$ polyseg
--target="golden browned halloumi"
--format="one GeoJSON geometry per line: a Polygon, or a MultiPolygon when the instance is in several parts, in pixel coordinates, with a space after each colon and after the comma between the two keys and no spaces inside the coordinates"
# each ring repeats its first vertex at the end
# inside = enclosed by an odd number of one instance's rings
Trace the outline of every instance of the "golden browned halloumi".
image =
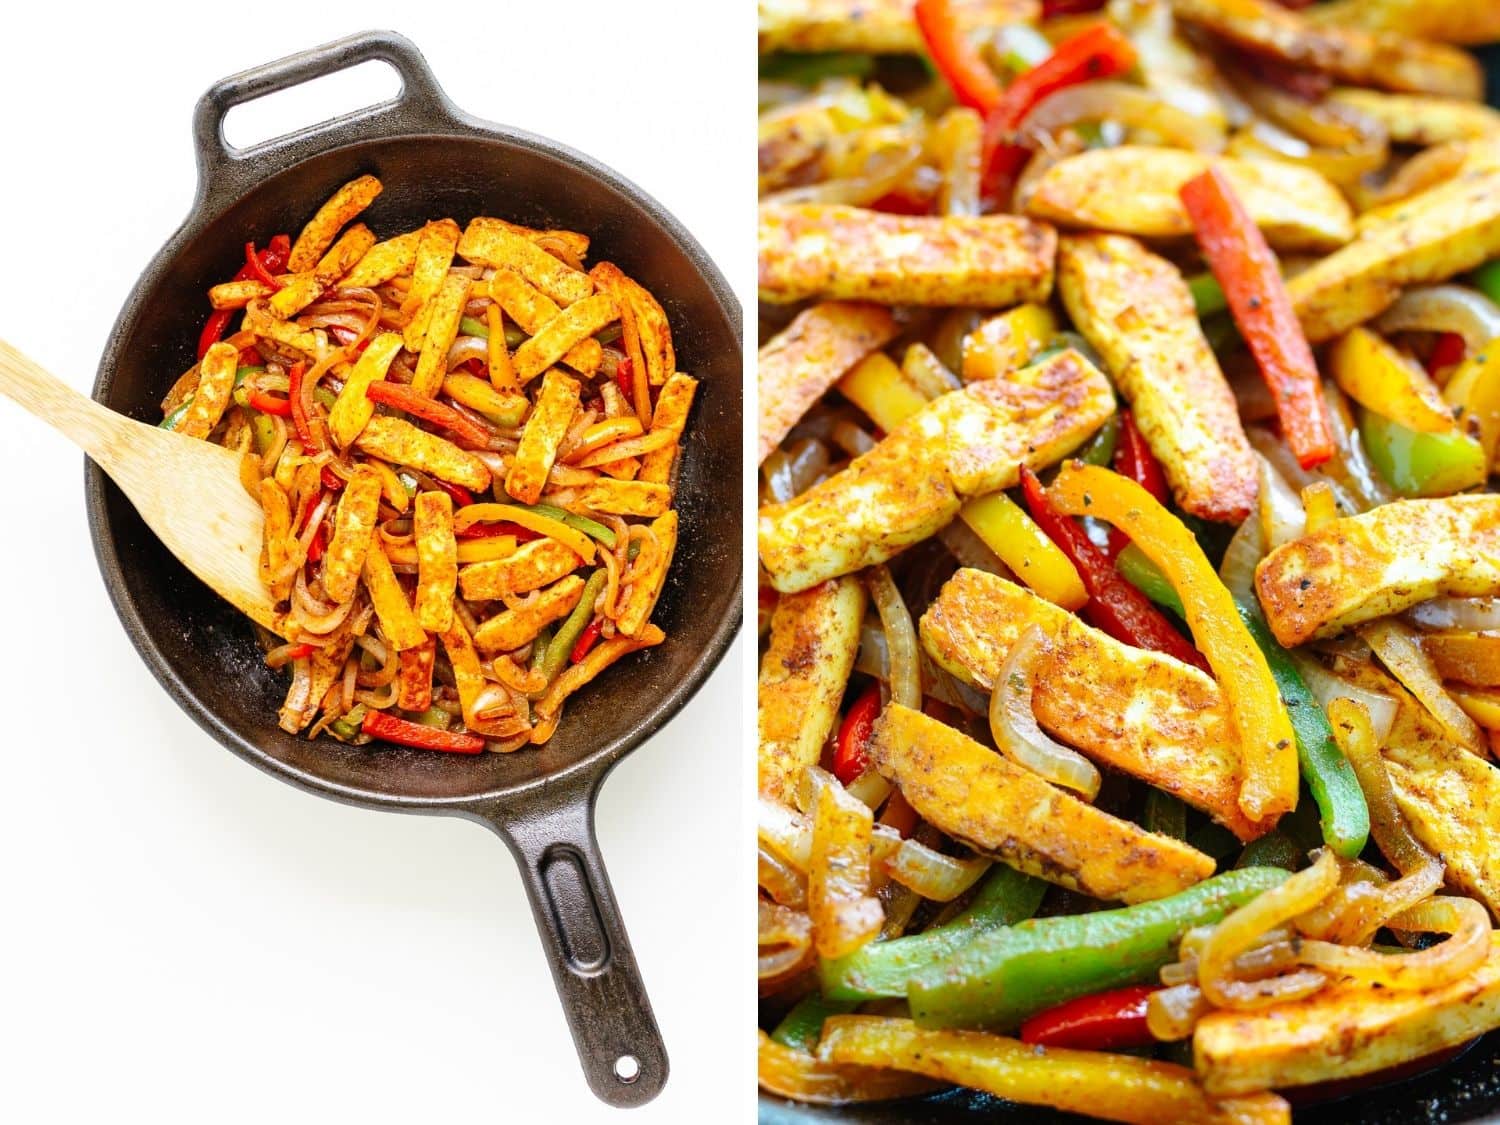
{"type": "Polygon", "coordinates": [[[287,267],[293,274],[312,270],[324,253],[333,243],[340,229],[363,211],[381,192],[382,184],[375,176],[363,175],[342,186],[319,209],[299,234],[289,253],[287,267]]]}
{"type": "Polygon", "coordinates": [[[291,317],[318,299],[327,290],[333,287],[346,272],[361,259],[375,243],[375,235],[362,223],[358,223],[346,230],[325,253],[310,271],[292,275],[283,287],[271,295],[268,304],[272,311],[281,317],[291,317]]]}
{"type": "Polygon", "coordinates": [[[1178,506],[1197,517],[1239,524],[1249,513],[1258,494],[1258,465],[1240,421],[1236,400],[1202,331],[1190,291],[1178,268],[1129,237],[1098,234],[1063,237],[1058,256],[1058,288],[1072,321],[1104,359],[1117,387],[1131,404],[1134,420],[1162,466],[1178,506]]]}
{"type": "Polygon", "coordinates": [[[595,286],[588,275],[567,265],[540,248],[526,237],[512,232],[507,225],[480,216],[472,220],[459,239],[457,252],[468,261],[497,269],[506,267],[514,269],[558,304],[565,306],[589,296],[595,286]]]}
{"type": "MultiPolygon", "coordinates": [[[[913,14],[915,0],[758,0],[758,39],[760,53],[781,50],[803,52],[848,51],[882,54],[924,52],[926,48],[913,14]]],[[[1035,23],[1040,17],[1040,0],[959,0],[953,6],[961,26],[970,31],[988,30],[1012,23],[1035,23]]]]}
{"type": "Polygon", "coordinates": [[[1460,99],[1388,93],[1359,88],[1341,88],[1330,92],[1329,101],[1354,109],[1373,118],[1386,128],[1392,143],[1425,147],[1455,141],[1474,140],[1500,134],[1500,112],[1490,106],[1460,99]]]}
{"type": "Polygon", "coordinates": [[[1461,50],[1399,34],[1367,31],[1362,28],[1320,25],[1272,0],[1172,0],[1172,9],[1180,20],[1205,28],[1239,46],[1296,64],[1324,70],[1353,83],[1403,91],[1437,94],[1479,100],[1483,93],[1483,73],[1474,57],[1461,50]]]}
{"type": "Polygon", "coordinates": [[[375,405],[366,395],[371,383],[384,379],[392,361],[403,345],[400,333],[380,332],[373,338],[354,364],[329,413],[329,430],[335,442],[341,449],[350,445],[360,434],[375,413],[375,405]]]}
{"type": "Polygon", "coordinates": [[[364,579],[383,633],[389,643],[400,652],[421,647],[427,642],[427,636],[410,605],[378,537],[373,536],[369,545],[365,560],[364,579]]]}
{"type": "Polygon", "coordinates": [[[414,263],[418,243],[423,230],[419,228],[372,245],[363,256],[340,280],[340,285],[345,288],[377,286],[411,270],[414,263]]]}
{"type": "Polygon", "coordinates": [[[575,346],[618,318],[616,303],[611,294],[599,293],[574,303],[544,325],[516,349],[513,358],[515,374],[523,385],[559,361],[575,346]]]}
{"type": "Polygon", "coordinates": [[[758,539],[761,560],[777,590],[791,593],[890,558],[904,548],[937,532],[958,513],[963,499],[1015,486],[1022,463],[1034,469],[1051,464],[1075,449],[1114,412],[1114,394],[1107,378],[1078,353],[1070,349],[1003,378],[986,380],[939,397],[901,424],[872,450],[854,459],[848,467],[790,502],[760,509],[758,539]]]}
{"type": "Polygon", "coordinates": [[[814,298],[879,301],[888,304],[1001,307],[1028,301],[1046,301],[1051,293],[1057,234],[1050,226],[1012,215],[925,217],[900,216],[840,205],[766,205],[759,208],[759,287],[761,299],[778,304],[814,298]]]}
{"type": "Polygon", "coordinates": [[[757,699],[758,751],[758,788],[762,795],[791,804],[804,767],[817,764],[824,745],[833,728],[859,646],[861,624],[867,604],[865,585],[856,577],[845,576],[779,599],[772,616],[769,646],[760,664],[757,699]]]}
{"type": "Polygon", "coordinates": [[[1140,145],[1088,150],[1053,163],[1030,187],[1023,207],[1028,215],[1067,227],[1079,227],[1151,238],[1182,238],[1192,234],[1192,226],[1178,193],[1184,184],[1214,165],[1224,172],[1249,214],[1274,248],[1283,251],[1325,252],[1347,243],[1354,236],[1354,214],[1339,189],[1315,170],[1283,162],[1216,157],[1184,150],[1140,145]]]}
{"type": "Polygon", "coordinates": [[[578,496],[578,506],[597,512],[654,519],[667,511],[671,501],[671,490],[667,485],[643,481],[617,480],[602,478],[580,488],[578,496]]]}
{"type": "Polygon", "coordinates": [[[1243,840],[1254,839],[1266,830],[1246,818],[1237,805],[1242,775],[1241,752],[1218,685],[1208,675],[1165,654],[1125,645],[1022,587],[997,576],[968,568],[957,570],[919,621],[923,649],[940,667],[981,692],[990,692],[1012,648],[1031,624],[1041,628],[1053,646],[1036,677],[1032,705],[1040,725],[1089,757],[1146,781],[1212,816],[1243,840]]]}
{"type": "Polygon", "coordinates": [[[1289,280],[1287,288],[1305,332],[1313,343],[1323,342],[1381,313],[1398,298],[1404,286],[1445,280],[1500,254],[1500,167],[1472,171],[1406,200],[1381,222],[1362,226],[1358,238],[1289,280]]]}
{"type": "Polygon", "coordinates": [[[406,347],[413,352],[419,352],[426,335],[430,311],[428,304],[448,276],[460,234],[457,223],[450,218],[428,223],[420,232],[414,253],[411,284],[401,308],[410,317],[403,330],[406,347]]]}
{"type": "Polygon", "coordinates": [[[552,585],[529,595],[525,603],[513,609],[507,609],[480,624],[474,634],[474,642],[483,650],[509,652],[531,642],[544,627],[568,615],[579,601],[586,583],[578,575],[568,575],[552,585]]]}
{"type": "Polygon", "coordinates": [[[671,441],[641,457],[641,466],[636,479],[653,483],[669,483],[680,442],[698,383],[693,377],[677,371],[665,383],[657,399],[651,423],[651,433],[664,432],[671,435],[671,441]]]}
{"type": "Polygon", "coordinates": [[[601,262],[589,272],[596,285],[612,295],[618,308],[623,330],[628,339],[632,333],[645,363],[649,385],[661,386],[675,370],[675,355],[669,324],[664,310],[650,292],[609,262],[601,262]]]}
{"type": "MultiPolygon", "coordinates": [[[[488,284],[490,295],[526,334],[533,335],[559,315],[560,307],[549,297],[534,286],[518,273],[510,269],[497,269],[488,284]]],[[[563,356],[563,362],[582,374],[592,376],[602,364],[602,347],[596,339],[589,338],[579,342],[563,356]]]]}
{"type": "Polygon", "coordinates": [[[1341,518],[1273,550],[1256,568],[1256,589],[1270,625],[1280,643],[1288,647],[1337,634],[1350,626],[1399,612],[1437,595],[1479,596],[1500,593],[1500,494],[1395,501],[1354,517],[1341,518]]]}
{"type": "Polygon", "coordinates": [[[525,504],[534,504],[539,500],[559,447],[578,408],[580,392],[579,381],[554,368],[545,375],[532,412],[526,423],[505,481],[505,488],[508,494],[525,504]]]}
{"type": "Polygon", "coordinates": [[[447,357],[456,337],[471,286],[470,278],[451,272],[441,283],[438,290],[423,306],[428,320],[411,386],[416,393],[429,397],[436,396],[447,373],[447,357]]]}
{"type": "Polygon", "coordinates": [[[758,400],[758,463],[764,461],[802,416],[855,363],[893,338],[898,330],[890,311],[880,305],[825,301],[800,313],[788,326],[760,349],[757,360],[758,400]]]}
{"type": "Polygon", "coordinates": [[[429,490],[417,494],[414,505],[413,530],[418,556],[418,578],[415,601],[418,620],[424,630],[437,633],[445,632],[451,627],[453,615],[453,598],[457,583],[457,548],[453,525],[453,500],[447,493],[429,490]]]}
{"type": "Polygon", "coordinates": [[[238,366],[239,350],[228,343],[216,342],[207,349],[199,363],[199,380],[189,404],[177,428],[179,433],[198,439],[206,439],[220,421],[231,398],[238,366]]]}
{"type": "Polygon", "coordinates": [[[678,513],[669,509],[650,524],[651,535],[655,538],[656,551],[646,568],[633,575],[630,590],[622,600],[616,616],[619,633],[629,636],[639,636],[652,613],[663,589],[676,547],[678,531],[678,513]]]}
{"type": "Polygon", "coordinates": [[[549,538],[540,538],[524,544],[506,558],[470,564],[460,571],[458,581],[462,596],[469,601],[491,600],[525,593],[549,584],[573,572],[582,563],[580,557],[566,545],[549,538]]]}
{"type": "Polygon", "coordinates": [[[1227,1009],[1210,1012],[1197,1023],[1193,1039],[1194,1067],[1209,1094],[1227,1095],[1348,1078],[1380,1070],[1462,1043],[1500,1025],[1500,935],[1492,934],[1488,959],[1474,971],[1451,984],[1431,990],[1398,991],[1357,984],[1335,985],[1302,1000],[1244,1013],[1227,1009]]]}
{"type": "Polygon", "coordinates": [[[372,469],[361,465],[355,467],[343,491],[336,509],[333,534],[326,550],[322,575],[324,591],[336,605],[354,597],[377,520],[381,489],[380,476],[372,469]]]}
{"type": "Polygon", "coordinates": [[[1312,22],[1357,27],[1452,44],[1477,45],[1500,40],[1500,6],[1471,0],[1334,0],[1309,9],[1306,14],[1312,22]]]}
{"type": "Polygon", "coordinates": [[[208,294],[211,306],[215,309],[237,309],[242,308],[255,298],[267,296],[274,292],[272,287],[261,281],[253,279],[237,279],[211,286],[208,294]]]}
{"type": "Polygon", "coordinates": [[[355,442],[355,448],[368,455],[400,465],[410,465],[448,482],[476,492],[489,488],[491,475],[484,462],[473,454],[436,435],[422,430],[402,419],[377,414],[370,419],[355,442]]]}
{"type": "Polygon", "coordinates": [[[926,821],[977,851],[1044,880],[1105,900],[1137,903],[1170,896],[1214,874],[1214,860],[1181,841],[1147,831],[1093,807],[938,720],[892,702],[877,719],[869,744],[870,760],[926,821]]]}

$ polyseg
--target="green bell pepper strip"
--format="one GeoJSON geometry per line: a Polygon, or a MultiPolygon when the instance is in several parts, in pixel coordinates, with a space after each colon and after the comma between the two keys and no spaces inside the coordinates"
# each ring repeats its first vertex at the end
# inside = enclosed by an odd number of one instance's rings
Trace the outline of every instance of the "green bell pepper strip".
{"type": "Polygon", "coordinates": [[[269,415],[250,408],[248,415],[257,454],[264,456],[276,439],[276,426],[269,415]]]}
{"type": "Polygon", "coordinates": [[[613,548],[617,545],[617,537],[612,529],[590,518],[572,513],[556,506],[545,504],[530,505],[531,510],[563,523],[599,541],[608,547],[613,548]]]}
{"type": "Polygon", "coordinates": [[[758,75],[760,80],[812,86],[828,78],[842,77],[865,78],[874,72],[876,60],[870,55],[839,51],[827,52],[792,52],[783,51],[771,53],[759,60],[758,75]]]}
{"type": "Polygon", "coordinates": [[[549,625],[543,628],[533,641],[533,645],[530,664],[531,669],[542,670],[550,648],[553,635],[553,627],[549,625]]]}
{"type": "Polygon", "coordinates": [[[1181,840],[1186,840],[1186,805],[1180,799],[1159,789],[1150,788],[1146,798],[1143,825],[1147,831],[1181,840]]]}
{"type": "Polygon", "coordinates": [[[817,1045],[820,1038],[824,1021],[831,1016],[848,1014],[858,1005],[854,1001],[830,1001],[815,991],[804,996],[787,1014],[771,1033],[770,1038],[774,1041],[795,1050],[811,1053],[817,1045]]]}
{"type": "Polygon", "coordinates": [[[1357,858],[1369,838],[1369,816],[1367,804],[1352,767],[1338,748],[1323,708],[1307,687],[1286,649],[1275,640],[1258,605],[1235,599],[1241,618],[1265,657],[1291,721],[1295,735],[1301,774],[1320,812],[1322,840],[1343,858],[1357,858]]]}
{"type": "Polygon", "coordinates": [[[1216,876],[1168,898],[1118,909],[1034,919],[979,935],[947,959],[918,971],[909,984],[908,997],[913,1017],[919,1026],[937,1028],[983,1028],[1007,1032],[1031,1015],[1080,996],[1153,980],[1159,969],[1173,958],[1177,944],[1192,927],[1215,924],[1231,911],[1284,881],[1288,873],[1276,868],[1247,868],[1216,876]]]}
{"type": "MultiPolygon", "coordinates": [[[[475,318],[465,316],[460,319],[459,330],[460,334],[472,336],[488,340],[489,332],[487,324],[475,318]]],[[[513,349],[525,341],[529,337],[508,319],[505,322],[505,335],[507,347],[513,349]]]]}
{"type": "Polygon", "coordinates": [[[1360,435],[1367,451],[1378,470],[1395,491],[1406,497],[1444,496],[1484,482],[1488,469],[1482,444],[1457,429],[1444,433],[1424,433],[1418,432],[1361,407],[1359,421],[1360,435]]]}
{"type": "Polygon", "coordinates": [[[831,1001],[854,1002],[879,998],[906,996],[909,981],[918,972],[938,964],[983,933],[1023,921],[1036,913],[1048,884],[1003,865],[996,865],[986,877],[969,906],[947,923],[917,935],[870,943],[851,954],[821,961],[819,968],[823,996],[831,1001]]]}
{"type": "Polygon", "coordinates": [[[158,425],[158,428],[171,431],[176,431],[192,402],[194,396],[188,396],[180,405],[166,415],[158,425]]]}
{"type": "Polygon", "coordinates": [[[1075,455],[1077,459],[1087,463],[1106,467],[1111,464],[1121,431],[1120,415],[1116,413],[1109,418],[1094,435],[1075,455]]]}
{"type": "Polygon", "coordinates": [[[1180,598],[1171,583],[1153,560],[1136,544],[1130,543],[1122,550],[1115,563],[1117,571],[1128,581],[1158,605],[1171,610],[1180,618],[1185,619],[1185,611],[1180,598]]]}
{"type": "Polygon", "coordinates": [[[577,641],[593,616],[595,603],[605,587],[608,576],[606,569],[601,567],[594,570],[586,582],[579,600],[569,615],[561,624],[549,644],[547,653],[541,667],[549,683],[559,674],[568,660],[577,641]]]}
{"type": "Polygon", "coordinates": [[[1495,302],[1500,302],[1500,259],[1495,259],[1478,268],[1472,274],[1470,279],[1474,286],[1495,302]]]}
{"type": "Polygon", "coordinates": [[[447,730],[451,725],[453,716],[449,711],[436,707],[431,707],[425,711],[407,716],[410,721],[426,726],[447,730]]]}
{"type": "Polygon", "coordinates": [[[1225,311],[1228,307],[1227,298],[1221,286],[1212,273],[1204,273],[1188,279],[1188,284],[1195,306],[1197,314],[1200,319],[1225,311]]]}
{"type": "Polygon", "coordinates": [[[1291,838],[1278,831],[1273,831],[1247,845],[1234,865],[1236,869],[1252,867],[1276,867],[1291,871],[1297,870],[1305,858],[1305,854],[1291,838]]]}

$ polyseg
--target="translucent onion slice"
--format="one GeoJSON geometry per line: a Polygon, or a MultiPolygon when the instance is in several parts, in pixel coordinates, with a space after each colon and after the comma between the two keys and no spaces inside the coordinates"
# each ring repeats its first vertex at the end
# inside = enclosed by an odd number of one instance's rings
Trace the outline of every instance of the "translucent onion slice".
{"type": "Polygon", "coordinates": [[[1145,136],[1161,144],[1206,153],[1223,152],[1225,141],[1221,119],[1217,122],[1210,115],[1192,113],[1173,104],[1158,92],[1136,85],[1114,81],[1094,81],[1067,87],[1045,98],[1026,116],[1019,129],[1020,136],[1037,147],[1051,147],[1056,136],[1063,129],[1081,124],[1106,120],[1119,123],[1138,137],[1145,136]]]}
{"type": "Polygon", "coordinates": [[[1305,683],[1324,709],[1328,710],[1335,699],[1348,699],[1363,706],[1368,714],[1377,743],[1383,743],[1388,736],[1397,712],[1397,702],[1389,695],[1371,690],[1335,675],[1314,659],[1301,653],[1293,653],[1293,659],[1305,683]]]}
{"type": "Polygon", "coordinates": [[[1380,332],[1388,334],[1406,331],[1454,333],[1462,336],[1470,353],[1477,354],[1500,336],[1500,306],[1483,294],[1469,287],[1453,284],[1411,288],[1375,323],[1380,332]]]}
{"type": "Polygon", "coordinates": [[[813,926],[807,914],[761,899],[758,902],[758,979],[763,982],[786,978],[809,967],[815,959],[812,942],[813,926]]]}
{"type": "Polygon", "coordinates": [[[1154,992],[1149,996],[1147,1004],[1147,1026],[1152,1035],[1160,1041],[1178,1041],[1191,1036],[1199,1019],[1213,1008],[1196,984],[1180,983],[1154,992]]]}
{"type": "Polygon", "coordinates": [[[1409,931],[1449,933],[1447,940],[1424,950],[1394,954],[1314,940],[1303,941],[1300,956],[1302,963],[1367,984],[1397,990],[1427,990],[1441,987],[1464,977],[1483,963],[1488,955],[1491,938],[1489,916],[1484,906],[1473,899],[1442,895],[1411,907],[1392,919],[1392,926],[1409,931]]]}
{"type": "Polygon", "coordinates": [[[1263,456],[1257,454],[1260,481],[1259,510],[1263,540],[1271,550],[1306,534],[1305,510],[1295,491],[1276,468],[1263,456]]]}
{"type": "Polygon", "coordinates": [[[975,884],[991,865],[991,860],[980,855],[963,859],[947,856],[913,839],[906,839],[886,862],[886,869],[892,879],[914,891],[923,898],[943,902],[953,901],[975,884]]]}
{"type": "Polygon", "coordinates": [[[867,575],[871,596],[885,632],[890,663],[890,681],[891,697],[894,702],[914,710],[920,710],[922,703],[921,681],[916,632],[910,613],[887,567],[882,564],[869,568],[867,575]]]}
{"type": "Polygon", "coordinates": [[[1046,642],[1039,626],[1033,624],[1024,632],[1008,657],[996,681],[988,712],[991,731],[997,746],[1004,755],[1051,783],[1075,791],[1090,801],[1097,795],[1101,781],[1098,769],[1074,749],[1061,745],[1043,732],[1037,722],[1032,706],[1034,669],[1037,659],[1044,654],[1046,642]]]}
{"type": "Polygon", "coordinates": [[[1421,604],[1409,611],[1408,618],[1416,624],[1428,629],[1482,632],[1500,630],[1500,598],[1486,597],[1464,598],[1442,596],[1421,604]]]}
{"type": "Polygon", "coordinates": [[[764,846],[758,846],[757,862],[759,886],[778,904],[795,909],[805,909],[807,900],[807,886],[805,874],[764,846]]]}
{"type": "Polygon", "coordinates": [[[1387,618],[1361,626],[1358,632],[1397,680],[1417,698],[1442,727],[1449,738],[1480,756],[1486,756],[1486,744],[1479,726],[1448,694],[1434,665],[1411,627],[1394,619],[1387,618]]]}

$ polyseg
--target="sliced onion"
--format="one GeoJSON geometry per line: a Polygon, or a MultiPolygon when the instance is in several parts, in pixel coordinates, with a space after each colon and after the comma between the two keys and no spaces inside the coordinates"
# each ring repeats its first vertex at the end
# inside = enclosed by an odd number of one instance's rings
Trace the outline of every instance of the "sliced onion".
{"type": "Polygon", "coordinates": [[[1039,625],[1033,624],[1026,629],[1009,655],[996,680],[988,712],[991,731],[998,748],[1007,757],[1051,783],[1077,792],[1090,802],[1097,795],[1101,780],[1098,769],[1074,749],[1061,745],[1043,732],[1037,722],[1032,705],[1035,663],[1046,652],[1046,641],[1039,625]]]}
{"type": "Polygon", "coordinates": [[[872,810],[878,809],[885,802],[892,792],[892,785],[871,767],[847,786],[848,792],[872,810]]]}
{"type": "Polygon", "coordinates": [[[1244,520],[1233,536],[1222,560],[1219,573],[1221,580],[1229,591],[1237,600],[1251,604],[1258,604],[1254,584],[1255,569],[1265,553],[1262,527],[1259,519],[1252,515],[1244,520]]]}
{"type": "Polygon", "coordinates": [[[841,419],[833,425],[832,440],[851,457],[857,457],[872,450],[876,444],[875,439],[866,431],[847,419],[841,419]]]}
{"type": "Polygon", "coordinates": [[[918,168],[923,152],[922,140],[911,137],[909,129],[901,137],[868,154],[858,174],[831,178],[820,183],[787,189],[767,195],[761,202],[766,205],[805,204],[839,204],[853,206],[867,206],[898,188],[918,168]]]}
{"type": "Polygon", "coordinates": [[[480,359],[488,362],[488,343],[486,339],[474,336],[459,336],[450,347],[446,361],[446,370],[450,371],[469,360],[480,359]]]}
{"type": "Polygon", "coordinates": [[[1281,474],[1264,456],[1257,454],[1260,486],[1258,507],[1263,540],[1272,550],[1302,536],[1306,533],[1306,512],[1296,493],[1281,474]]]}
{"type": "Polygon", "coordinates": [[[962,387],[961,379],[933,351],[922,344],[916,343],[909,346],[903,358],[902,371],[929,400],[962,387]]]}
{"type": "Polygon", "coordinates": [[[1376,329],[1387,334],[1406,331],[1453,333],[1463,336],[1469,354],[1477,354],[1500,336],[1500,306],[1475,289],[1455,284],[1410,288],[1376,323],[1376,329]]]}
{"type": "Polygon", "coordinates": [[[922,695],[916,631],[907,607],[887,567],[882,564],[869,568],[866,574],[871,596],[885,632],[891,668],[889,681],[892,701],[914,710],[921,710],[922,695]]]}
{"type": "Polygon", "coordinates": [[[1009,569],[964,521],[955,519],[944,527],[939,534],[940,541],[963,567],[981,570],[1008,579],[1015,578],[1009,569]]]}
{"type": "Polygon", "coordinates": [[[1043,99],[1024,119],[1018,131],[1021,138],[1033,147],[1049,148],[1060,130],[1083,123],[1107,120],[1118,122],[1137,134],[1145,134],[1159,144],[1208,153],[1222,152],[1225,144],[1224,132],[1211,118],[1186,111],[1173,104],[1158,92],[1122,82],[1105,80],[1083,83],[1065,88],[1043,99]]]}
{"type": "Polygon", "coordinates": [[[1325,711],[1329,709],[1335,699],[1347,699],[1362,706],[1368,715],[1377,744],[1383,744],[1387,738],[1394,722],[1398,706],[1397,701],[1388,694],[1371,690],[1334,674],[1313,658],[1301,653],[1293,653],[1292,658],[1303,680],[1325,711]]]}
{"type": "Polygon", "coordinates": [[[296,643],[285,643],[267,651],[264,658],[265,664],[272,669],[279,669],[294,659],[294,654],[303,648],[301,641],[296,643]]]}
{"type": "Polygon", "coordinates": [[[1401,873],[1411,874],[1431,865],[1435,858],[1413,835],[1397,803],[1389,774],[1376,742],[1367,716],[1357,704],[1340,699],[1331,706],[1330,717],[1336,742],[1355,772],[1369,808],[1372,835],[1384,855],[1401,873]]]}
{"type": "Polygon", "coordinates": [[[1328,408],[1326,412],[1337,452],[1330,466],[1362,505],[1359,509],[1352,508],[1336,490],[1336,498],[1344,509],[1350,511],[1368,510],[1394,500],[1394,494],[1371,462],[1363,446],[1363,439],[1355,425],[1344,395],[1332,381],[1324,381],[1323,394],[1328,408]]]}
{"type": "Polygon", "coordinates": [[[1452,740],[1482,757],[1487,756],[1485,739],[1478,725],[1452,698],[1444,688],[1436,668],[1412,628],[1395,619],[1388,618],[1363,625],[1357,631],[1396,679],[1419,700],[1452,740]]]}
{"type": "Polygon", "coordinates": [[[1427,990],[1445,986],[1469,974],[1487,959],[1491,938],[1488,910],[1476,900],[1442,895],[1410,908],[1391,921],[1394,927],[1415,932],[1442,932],[1450,935],[1444,942],[1426,949],[1393,954],[1314,940],[1303,941],[1300,956],[1302,963],[1369,985],[1396,990],[1427,990]]]}
{"type": "Polygon", "coordinates": [[[786,503],[809,489],[828,466],[830,457],[827,446],[821,441],[813,438],[804,438],[768,455],[762,469],[771,498],[778,503],[786,503]]]}
{"type": "Polygon", "coordinates": [[[795,909],[805,909],[807,901],[807,882],[805,874],[765,847],[761,845],[758,849],[758,884],[776,903],[795,909]]]}
{"type": "Polygon", "coordinates": [[[1174,1041],[1186,1039],[1192,1034],[1199,1019],[1213,1008],[1195,983],[1180,983],[1151,993],[1147,1002],[1147,1026],[1154,1038],[1163,1041],[1174,1041]]]}
{"type": "Polygon", "coordinates": [[[1384,126],[1369,116],[1350,107],[1330,102],[1311,102],[1247,75],[1243,70],[1232,75],[1236,90],[1262,119],[1237,134],[1229,149],[1232,153],[1270,155],[1314,168],[1339,185],[1353,186],[1367,173],[1385,166],[1389,156],[1389,136],[1384,126]]]}
{"type": "Polygon", "coordinates": [[[810,967],[816,958],[813,947],[813,925],[807,914],[759,898],[758,923],[758,979],[763,983],[782,979],[810,967]]]}
{"type": "Polygon", "coordinates": [[[1412,622],[1424,628],[1439,630],[1454,630],[1470,632],[1500,631],[1500,598],[1488,597],[1463,598],[1441,597],[1422,603],[1410,610],[1407,615],[1412,622]]]}
{"type": "Polygon", "coordinates": [[[778,801],[760,795],[757,802],[757,834],[759,842],[805,875],[809,865],[812,847],[812,823],[809,817],[778,801]]]}
{"type": "Polygon", "coordinates": [[[892,879],[914,891],[923,898],[943,902],[952,901],[972,887],[991,865],[991,860],[981,856],[959,859],[945,855],[913,839],[906,839],[886,862],[886,869],[892,879]]]}

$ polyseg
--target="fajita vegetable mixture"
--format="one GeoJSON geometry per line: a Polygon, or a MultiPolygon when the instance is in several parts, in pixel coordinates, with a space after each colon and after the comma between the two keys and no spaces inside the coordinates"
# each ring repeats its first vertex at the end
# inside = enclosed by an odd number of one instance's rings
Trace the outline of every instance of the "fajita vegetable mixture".
{"type": "Polygon", "coordinates": [[[667,316],[652,295],[608,261],[584,269],[590,238],[573,231],[528,229],[496,218],[442,219],[381,241],[358,217],[383,190],[375,176],[364,176],[338,189],[295,238],[278,234],[262,250],[249,243],[240,273],[208,291],[214,311],[202,330],[196,363],[163,400],[163,426],[243,452],[243,481],[266,512],[262,576],[286,615],[280,637],[259,630],[268,666],[292,670],[279,725],[288,732],[449,752],[511,751],[552,737],[567,699],[617,660],[665,639],[651,618],[675,550],[674,470],[697,381],[677,371],[667,316]]]}
{"type": "Polygon", "coordinates": [[[760,671],[758,709],[759,1081],[770,1094],[828,1104],[917,1096],[957,1083],[1015,1101],[1131,1123],[1288,1121],[1290,1088],[1391,1080],[1394,1067],[1434,1065],[1500,1021],[1500,495],[1489,489],[1500,443],[1500,114],[1484,105],[1482,67],[1463,46],[1500,39],[1500,5],[1408,0],[762,0],[760,8],[759,245],[760,671]]]}

